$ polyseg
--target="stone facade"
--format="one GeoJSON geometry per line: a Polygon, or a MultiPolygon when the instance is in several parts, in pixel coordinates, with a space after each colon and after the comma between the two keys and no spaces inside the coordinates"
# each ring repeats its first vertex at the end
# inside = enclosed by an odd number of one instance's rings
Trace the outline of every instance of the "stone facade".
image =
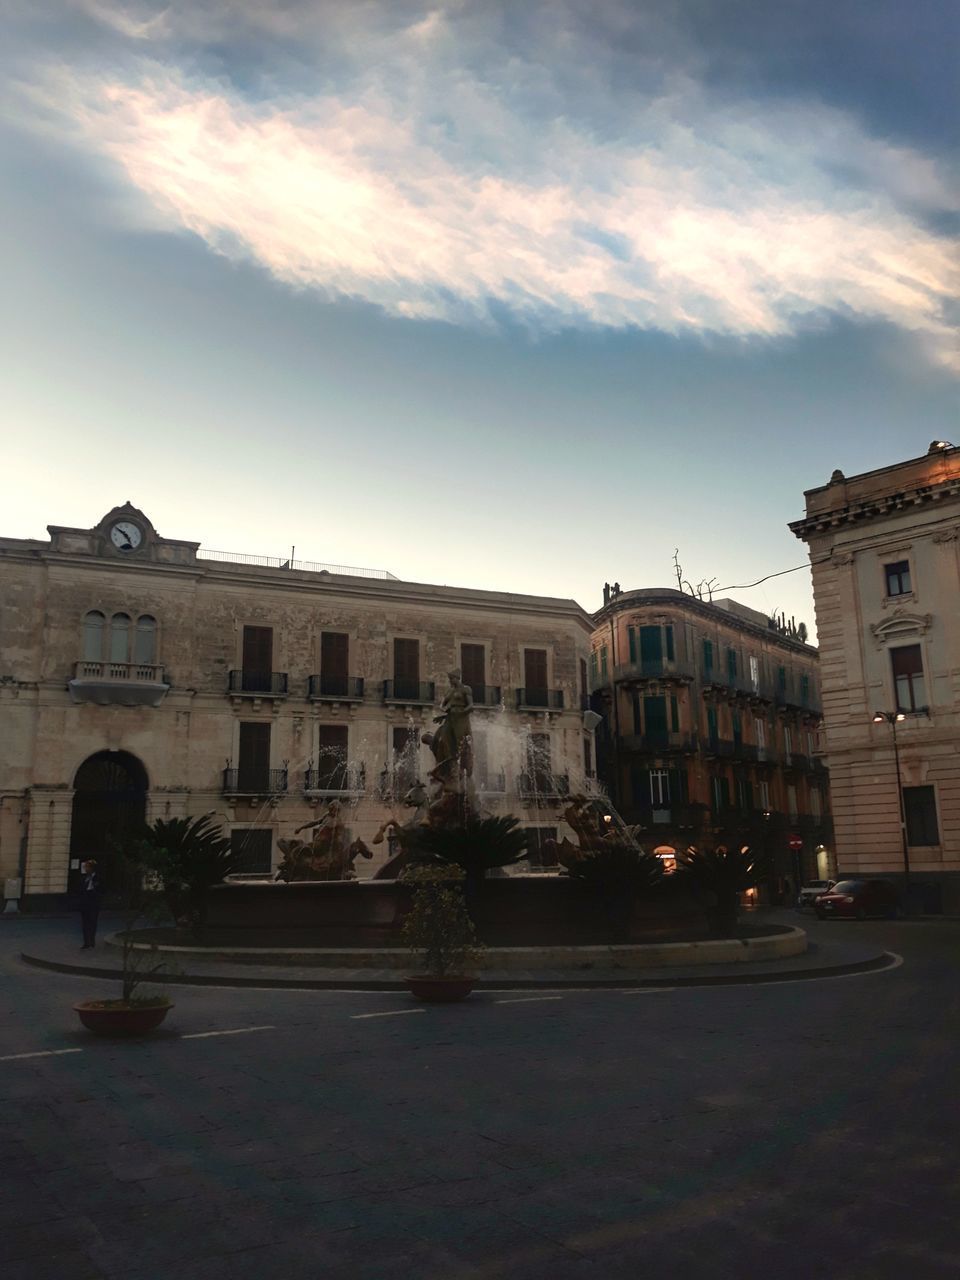
{"type": "Polygon", "coordinates": [[[934,888],[947,910],[960,910],[960,522],[960,449],[936,441],[923,457],[848,478],[836,471],[829,484],[806,492],[806,517],[789,526],[809,546],[822,662],[826,752],[832,780],[838,856],[842,872],[904,879],[904,840],[911,879],[934,888]],[[901,816],[897,784],[898,763],[906,806],[901,816]]]}
{"type": "MultiPolygon", "coordinates": [[[[90,531],[49,526],[50,541],[0,540],[0,877],[24,876],[26,897],[38,903],[67,890],[71,866],[81,854],[97,852],[97,807],[110,787],[146,786],[142,804],[146,818],[215,812],[229,832],[260,831],[252,855],[258,866],[277,865],[276,840],[317,817],[333,795],[341,799],[350,832],[368,842],[391,812],[401,812],[401,793],[416,776],[425,779],[433,760],[418,735],[430,730],[451,669],[462,665],[466,644],[484,703],[473,714],[478,760],[475,777],[484,809],[515,813],[526,825],[555,830],[561,797],[591,773],[592,737],[582,724],[591,619],[574,601],[401,582],[389,576],[203,558],[196,543],[161,538],[143,513],[127,505],[113,510],[90,531]],[[99,791],[96,803],[78,800],[78,775],[99,791]]],[[[359,874],[371,874],[388,855],[385,842],[373,862],[358,862],[359,874]]]]}
{"type": "Polygon", "coordinates": [[[598,763],[603,779],[626,821],[639,826],[644,843],[674,847],[746,844],[766,847],[774,857],[770,896],[785,896],[802,881],[829,875],[834,865],[828,777],[820,754],[819,727],[821,720],[818,653],[798,632],[732,600],[704,601],[672,588],[654,588],[615,593],[594,617],[590,677],[596,709],[604,714],[604,728],[598,732],[598,763]]]}

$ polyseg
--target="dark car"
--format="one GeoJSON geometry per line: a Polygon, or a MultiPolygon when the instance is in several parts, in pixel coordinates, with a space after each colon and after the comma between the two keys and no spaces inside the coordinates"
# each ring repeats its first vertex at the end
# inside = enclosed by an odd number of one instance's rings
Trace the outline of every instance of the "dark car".
{"type": "Polygon", "coordinates": [[[887,879],[841,879],[826,893],[816,898],[813,905],[819,919],[827,919],[833,917],[853,918],[861,920],[871,917],[896,918],[901,912],[900,895],[895,885],[887,879]]]}

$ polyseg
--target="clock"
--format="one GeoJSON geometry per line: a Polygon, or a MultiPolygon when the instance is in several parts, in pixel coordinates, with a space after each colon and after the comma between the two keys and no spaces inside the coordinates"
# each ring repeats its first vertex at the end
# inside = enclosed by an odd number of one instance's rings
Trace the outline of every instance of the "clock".
{"type": "Polygon", "coordinates": [[[127,520],[117,522],[111,526],[109,535],[111,541],[116,548],[124,552],[136,550],[141,544],[143,536],[141,529],[134,522],[127,520]]]}

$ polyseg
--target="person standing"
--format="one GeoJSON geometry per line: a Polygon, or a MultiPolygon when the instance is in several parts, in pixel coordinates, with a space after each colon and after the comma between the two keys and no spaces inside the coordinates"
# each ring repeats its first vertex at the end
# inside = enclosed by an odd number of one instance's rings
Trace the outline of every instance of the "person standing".
{"type": "Polygon", "coordinates": [[[83,933],[83,944],[81,949],[94,949],[98,920],[102,898],[102,887],[95,860],[87,859],[81,865],[80,909],[83,933]]]}

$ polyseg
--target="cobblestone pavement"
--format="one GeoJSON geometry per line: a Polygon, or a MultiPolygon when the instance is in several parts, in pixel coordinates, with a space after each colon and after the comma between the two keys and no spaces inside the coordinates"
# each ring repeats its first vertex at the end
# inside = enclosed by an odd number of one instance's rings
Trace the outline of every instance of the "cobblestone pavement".
{"type": "Polygon", "coordinates": [[[116,984],[28,969],[16,957],[29,938],[76,930],[68,920],[0,920],[0,1275],[6,1280],[244,1280],[248,1277],[322,1280],[534,1280],[758,1276],[917,1280],[960,1275],[958,1127],[958,922],[808,923],[811,931],[844,930],[904,956],[904,966],[888,972],[769,985],[640,991],[483,992],[462,1006],[425,1008],[401,994],[174,988],[169,1028],[142,1042],[102,1042],[74,1026],[73,1001],[114,991],[116,984]]]}

